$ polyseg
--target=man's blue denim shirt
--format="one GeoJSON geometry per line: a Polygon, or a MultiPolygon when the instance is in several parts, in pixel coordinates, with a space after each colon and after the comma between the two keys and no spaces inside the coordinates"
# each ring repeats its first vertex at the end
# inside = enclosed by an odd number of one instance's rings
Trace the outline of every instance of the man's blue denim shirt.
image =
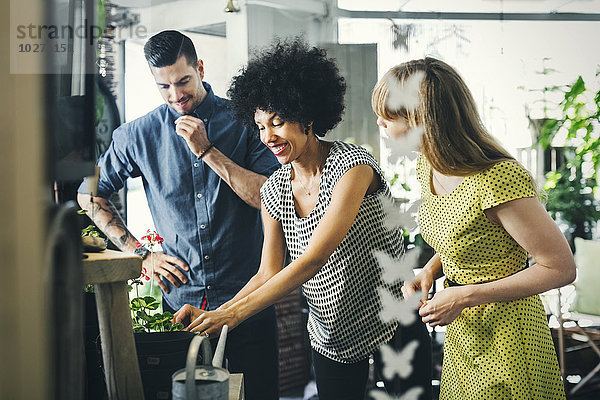
{"type": "MultiPolygon", "coordinates": [[[[175,256],[190,266],[189,283],[176,288],[163,278],[171,292],[163,295],[168,304],[175,310],[187,303],[198,306],[206,292],[209,309],[214,309],[232,298],[256,272],[260,263],[263,234],[260,211],[246,204],[233,191],[216,173],[193,154],[184,140],[176,134],[174,122],[180,115],[164,103],[144,116],[123,125],[114,131],[111,146],[99,159],[100,173],[97,196],[107,198],[123,187],[127,178],[141,177],[151,212],[157,231],[164,239],[162,246],[166,254],[175,256]]],[[[256,134],[233,119],[226,100],[215,96],[208,84],[204,83],[208,95],[195,111],[195,115],[204,121],[209,139],[217,149],[243,168],[268,176],[280,166],[271,151],[260,142],[256,134]]],[[[85,181],[77,191],[85,194],[85,181]]]]}

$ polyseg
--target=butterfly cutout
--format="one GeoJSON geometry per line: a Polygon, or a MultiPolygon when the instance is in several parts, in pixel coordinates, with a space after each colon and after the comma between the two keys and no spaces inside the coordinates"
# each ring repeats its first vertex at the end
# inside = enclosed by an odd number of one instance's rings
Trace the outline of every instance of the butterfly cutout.
{"type": "Polygon", "coordinates": [[[382,391],[377,390],[373,390],[369,391],[369,395],[372,399],[377,400],[419,400],[419,398],[424,391],[423,387],[413,387],[400,396],[389,395],[382,391]]]}
{"type": "Polygon", "coordinates": [[[413,340],[404,346],[401,351],[395,351],[391,346],[386,344],[381,347],[382,360],[385,365],[382,372],[383,376],[388,380],[392,380],[397,375],[403,379],[408,378],[411,374],[413,369],[412,365],[412,361],[419,344],[417,340],[413,340]]]}
{"type": "Polygon", "coordinates": [[[395,205],[394,200],[388,196],[380,195],[381,197],[382,206],[385,216],[383,223],[386,229],[391,230],[401,227],[408,231],[414,230],[417,226],[417,220],[416,216],[420,205],[422,201],[421,199],[413,201],[405,211],[401,211],[401,208],[395,205]]]}
{"type": "Polygon", "coordinates": [[[380,319],[385,323],[397,321],[404,326],[409,326],[415,322],[417,314],[415,311],[420,305],[420,301],[423,296],[421,291],[416,292],[410,297],[404,300],[396,298],[390,291],[383,287],[379,287],[378,290],[382,306],[380,313],[380,319]]]}
{"type": "Polygon", "coordinates": [[[407,251],[400,260],[394,259],[386,252],[375,250],[373,253],[379,264],[382,270],[381,276],[384,283],[392,284],[399,280],[404,281],[412,281],[415,277],[413,269],[417,267],[419,252],[415,250],[407,251]]]}
{"type": "Polygon", "coordinates": [[[386,152],[388,160],[391,164],[396,164],[399,160],[401,158],[405,157],[413,161],[417,156],[421,141],[421,137],[424,131],[424,127],[420,126],[416,127],[412,128],[403,136],[395,138],[388,137],[384,135],[382,138],[385,144],[384,146],[387,150],[386,152]]]}
{"type": "Polygon", "coordinates": [[[426,74],[422,71],[417,71],[402,82],[400,82],[393,76],[389,76],[386,81],[387,86],[388,88],[387,107],[392,110],[399,110],[403,108],[410,110],[416,109],[419,105],[420,99],[419,95],[421,83],[426,74]]]}

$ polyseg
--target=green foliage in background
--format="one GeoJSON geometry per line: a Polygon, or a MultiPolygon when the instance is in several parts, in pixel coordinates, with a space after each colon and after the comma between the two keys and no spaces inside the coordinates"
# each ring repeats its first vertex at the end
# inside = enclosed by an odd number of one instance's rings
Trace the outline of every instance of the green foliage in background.
{"type": "Polygon", "coordinates": [[[581,231],[585,226],[589,227],[600,219],[600,210],[598,206],[598,179],[597,172],[600,165],[600,91],[594,93],[587,88],[583,79],[580,75],[573,83],[563,88],[555,87],[551,90],[560,90],[564,92],[563,98],[559,104],[559,115],[555,118],[548,118],[542,127],[538,142],[545,150],[550,145],[559,133],[566,134],[564,148],[565,163],[556,171],[548,173],[546,183],[544,187],[548,194],[547,209],[555,219],[558,215],[575,228],[574,236],[581,236],[581,231]]]}

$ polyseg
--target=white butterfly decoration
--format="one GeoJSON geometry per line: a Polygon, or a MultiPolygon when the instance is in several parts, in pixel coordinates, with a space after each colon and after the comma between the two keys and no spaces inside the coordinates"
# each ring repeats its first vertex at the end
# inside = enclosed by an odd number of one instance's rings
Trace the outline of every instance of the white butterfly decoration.
{"type": "Polygon", "coordinates": [[[415,250],[407,251],[399,261],[395,259],[385,252],[376,250],[373,253],[379,264],[382,270],[381,276],[383,281],[389,284],[392,284],[399,280],[404,281],[412,281],[415,277],[413,269],[417,267],[419,252],[415,250]]]}
{"type": "Polygon", "coordinates": [[[409,77],[403,82],[398,82],[397,78],[393,76],[388,76],[386,83],[388,88],[387,107],[393,110],[400,110],[402,107],[408,110],[412,110],[418,107],[420,101],[419,94],[422,81],[425,76],[424,71],[417,71],[409,77]]]}
{"type": "Polygon", "coordinates": [[[404,300],[396,298],[390,291],[383,287],[379,287],[378,290],[382,306],[380,313],[380,319],[385,323],[397,321],[404,326],[409,326],[415,322],[417,314],[415,311],[420,305],[420,299],[424,296],[421,291],[416,292],[410,297],[404,300]]]}
{"type": "Polygon", "coordinates": [[[377,400],[418,400],[420,396],[424,391],[422,387],[413,387],[400,396],[389,395],[382,391],[374,390],[369,391],[369,395],[372,399],[377,400]]]}
{"type": "Polygon", "coordinates": [[[411,374],[413,369],[412,365],[412,361],[419,344],[417,340],[413,340],[404,346],[401,351],[395,351],[391,346],[386,344],[381,347],[382,360],[385,365],[382,372],[384,377],[388,380],[392,380],[397,375],[403,379],[408,378],[411,374]]]}
{"type": "Polygon", "coordinates": [[[409,231],[414,230],[417,226],[417,221],[416,216],[420,205],[422,201],[421,199],[416,200],[409,205],[407,210],[403,212],[397,207],[392,199],[385,195],[381,195],[382,206],[385,216],[383,223],[386,229],[391,230],[401,227],[409,231]]]}
{"type": "Polygon", "coordinates": [[[382,138],[385,144],[384,146],[387,150],[386,154],[388,161],[392,164],[396,164],[400,159],[405,157],[413,161],[418,156],[417,152],[419,149],[421,141],[421,137],[424,131],[424,127],[420,126],[412,128],[403,136],[396,138],[388,137],[384,135],[382,138]]]}

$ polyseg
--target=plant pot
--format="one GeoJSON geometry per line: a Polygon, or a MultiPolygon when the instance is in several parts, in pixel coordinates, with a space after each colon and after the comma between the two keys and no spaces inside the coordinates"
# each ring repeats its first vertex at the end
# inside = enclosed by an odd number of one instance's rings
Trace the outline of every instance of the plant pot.
{"type": "Polygon", "coordinates": [[[174,332],[134,333],[134,335],[144,394],[146,400],[162,400],[171,399],[172,379],[173,373],[180,369],[185,368],[188,349],[191,341],[195,335],[194,333],[182,331],[174,332]]]}

